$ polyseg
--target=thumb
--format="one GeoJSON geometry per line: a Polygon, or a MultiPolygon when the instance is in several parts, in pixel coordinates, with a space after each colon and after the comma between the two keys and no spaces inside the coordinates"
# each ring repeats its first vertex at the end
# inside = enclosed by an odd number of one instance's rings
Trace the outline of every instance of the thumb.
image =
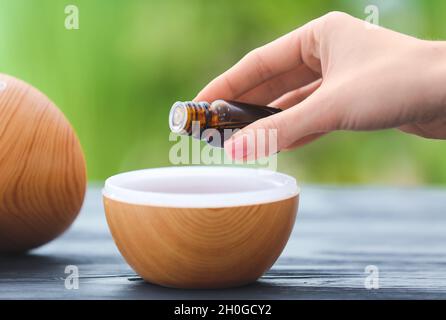
{"type": "Polygon", "coordinates": [[[335,126],[333,122],[334,118],[329,116],[327,111],[334,110],[328,106],[328,99],[324,99],[321,89],[319,89],[302,102],[295,106],[274,115],[259,120],[239,131],[230,139],[225,142],[225,151],[230,158],[236,160],[248,160],[260,158],[268,156],[288,147],[297,141],[307,136],[332,131],[335,126]]]}

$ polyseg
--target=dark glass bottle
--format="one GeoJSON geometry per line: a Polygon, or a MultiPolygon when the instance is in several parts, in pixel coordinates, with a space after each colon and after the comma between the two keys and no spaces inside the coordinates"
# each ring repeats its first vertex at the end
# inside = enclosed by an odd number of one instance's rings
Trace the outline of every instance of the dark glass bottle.
{"type": "Polygon", "coordinates": [[[217,100],[211,103],[205,102],[177,102],[172,106],[169,117],[169,125],[172,132],[185,135],[190,135],[196,138],[202,139],[214,146],[222,147],[225,140],[231,136],[230,131],[235,132],[236,129],[240,129],[258,120],[280,112],[281,109],[233,101],[221,100],[217,100]],[[193,122],[197,123],[199,130],[193,130],[193,122]]]}

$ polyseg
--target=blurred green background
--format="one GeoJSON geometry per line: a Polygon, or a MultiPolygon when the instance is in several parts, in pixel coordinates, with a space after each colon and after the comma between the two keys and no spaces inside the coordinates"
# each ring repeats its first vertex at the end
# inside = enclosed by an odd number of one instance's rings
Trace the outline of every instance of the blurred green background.
{"type": "MultiPolygon", "coordinates": [[[[168,112],[173,101],[191,99],[209,81],[232,65],[247,52],[331,10],[340,10],[365,19],[364,8],[371,3],[380,6],[380,25],[423,38],[446,39],[446,0],[390,0],[374,1],[342,0],[337,1],[255,0],[166,0],[0,0],[0,72],[11,74],[32,84],[47,94],[63,111],[76,129],[86,154],[90,180],[101,180],[120,171],[169,165],[168,150],[173,143],[168,141],[169,131],[167,121],[168,112]],[[64,8],[71,3],[79,7],[80,30],[66,30],[64,8]]],[[[335,133],[301,149],[279,155],[279,171],[293,174],[306,183],[359,183],[413,185],[446,183],[446,142],[425,140],[393,131],[374,133],[335,133]]]]}

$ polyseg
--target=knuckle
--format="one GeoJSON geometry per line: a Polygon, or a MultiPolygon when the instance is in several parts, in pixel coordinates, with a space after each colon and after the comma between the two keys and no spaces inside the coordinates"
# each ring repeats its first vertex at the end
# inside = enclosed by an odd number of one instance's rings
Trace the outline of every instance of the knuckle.
{"type": "Polygon", "coordinates": [[[227,75],[223,75],[222,78],[223,81],[226,87],[226,89],[230,94],[231,96],[235,96],[237,95],[237,91],[233,84],[232,83],[230,79],[227,75]]]}
{"type": "Polygon", "coordinates": [[[339,11],[333,11],[326,14],[320,18],[321,27],[324,32],[332,30],[334,28],[344,25],[352,18],[349,14],[339,11]]]}
{"type": "Polygon", "coordinates": [[[265,80],[271,77],[272,73],[271,69],[266,62],[263,56],[262,55],[262,46],[251,51],[247,54],[245,55],[244,60],[248,61],[254,65],[257,75],[260,79],[265,80]]]}
{"type": "Polygon", "coordinates": [[[256,48],[245,54],[245,55],[242,59],[243,61],[250,60],[256,60],[259,55],[259,49],[261,48],[256,48]]]}
{"type": "Polygon", "coordinates": [[[340,11],[332,11],[330,12],[329,12],[323,16],[323,20],[327,23],[335,22],[337,23],[341,21],[343,21],[351,17],[350,15],[344,12],[340,11]]]}

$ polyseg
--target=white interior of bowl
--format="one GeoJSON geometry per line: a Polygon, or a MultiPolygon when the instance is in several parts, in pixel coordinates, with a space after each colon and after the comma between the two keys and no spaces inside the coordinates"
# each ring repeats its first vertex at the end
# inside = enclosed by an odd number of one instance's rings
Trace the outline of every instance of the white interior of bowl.
{"type": "Polygon", "coordinates": [[[194,208],[212,208],[248,205],[273,202],[283,200],[297,195],[299,190],[295,179],[287,175],[267,170],[250,168],[232,167],[190,166],[188,167],[170,167],[150,169],[129,172],[116,175],[106,180],[103,195],[108,198],[118,201],[135,204],[169,207],[194,208]]]}

